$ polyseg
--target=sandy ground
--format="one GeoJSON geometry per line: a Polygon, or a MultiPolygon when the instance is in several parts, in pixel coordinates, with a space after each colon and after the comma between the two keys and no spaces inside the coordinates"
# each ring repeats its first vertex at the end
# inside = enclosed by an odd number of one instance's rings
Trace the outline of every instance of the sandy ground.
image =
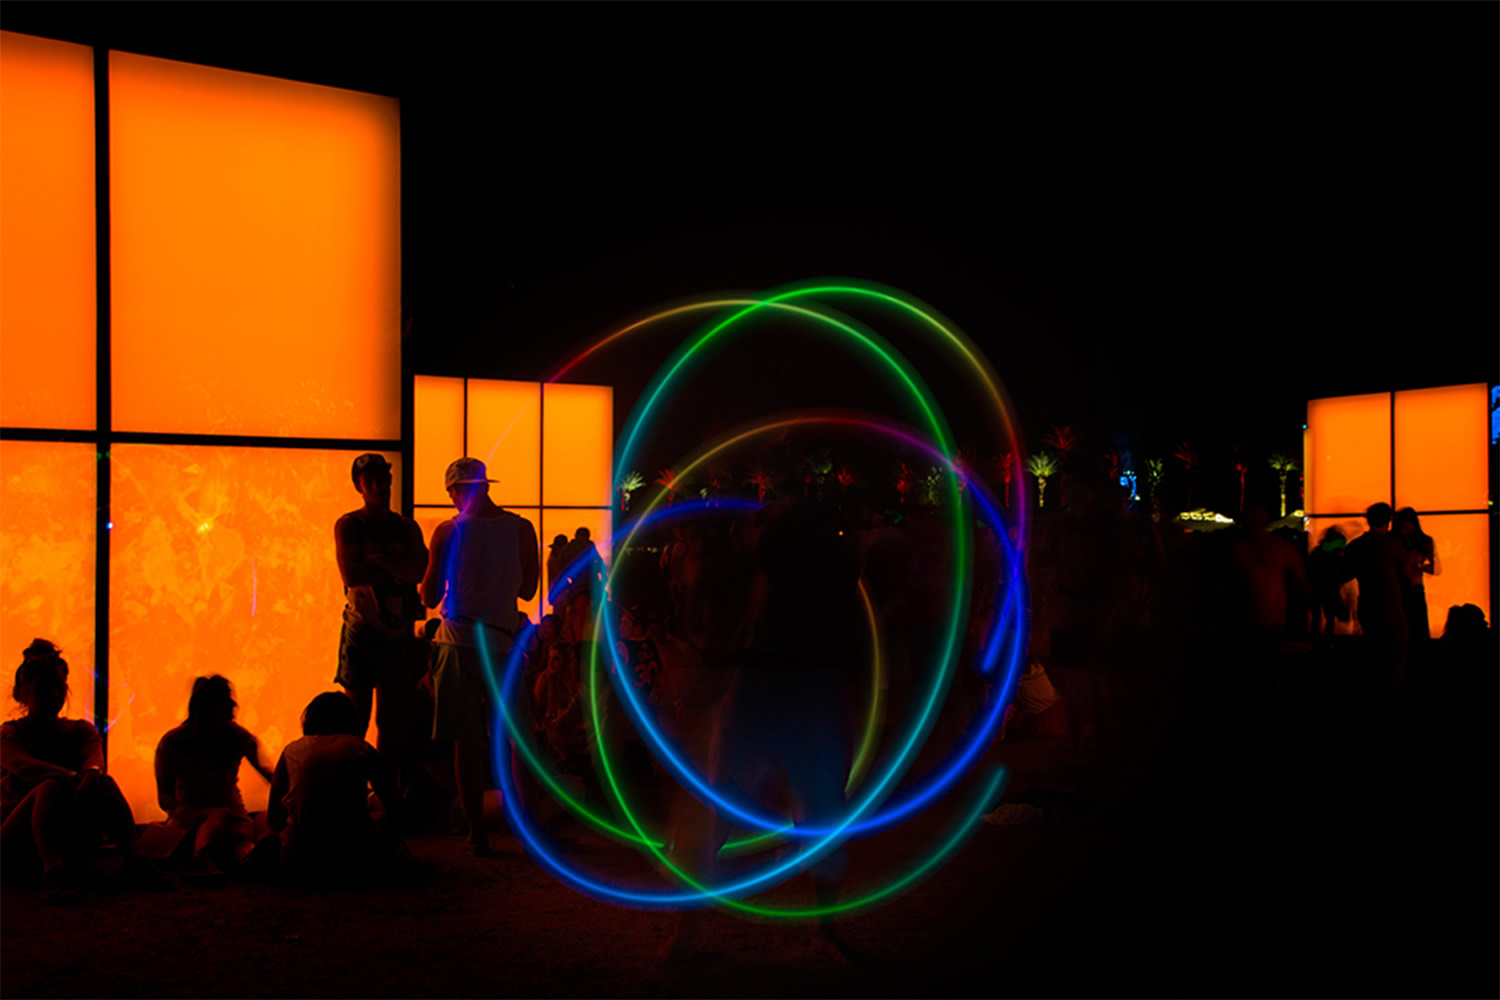
{"type": "MultiPolygon", "coordinates": [[[[1497,995],[1496,836],[1494,730],[1474,731],[1478,714],[1437,722],[1375,753],[1345,730],[1294,712],[1270,720],[1249,755],[1224,755],[1210,735],[1189,733],[1146,754],[1089,753],[1079,759],[1068,746],[1005,744],[990,753],[1014,770],[1006,801],[1034,798],[1038,789],[1069,788],[1099,805],[1096,816],[1033,827],[983,825],[946,866],[897,900],[839,923],[857,956],[844,964],[811,954],[807,925],[769,924],[714,913],[698,958],[665,964],[656,957],[676,918],[598,903],[557,883],[524,854],[496,812],[498,859],[473,859],[452,836],[412,839],[416,870],[404,883],[358,892],[241,885],[152,895],[92,894],[76,909],[49,908],[24,886],[3,891],[3,993],[5,997],[1014,996],[1210,995],[1487,996],[1497,995]]],[[[847,885],[866,885],[898,870],[952,815],[940,807],[893,833],[855,844],[847,885]]],[[[639,871],[629,852],[571,827],[572,857],[603,872],[639,871]]],[[[803,879],[772,898],[806,900],[811,892],[803,879]]]]}

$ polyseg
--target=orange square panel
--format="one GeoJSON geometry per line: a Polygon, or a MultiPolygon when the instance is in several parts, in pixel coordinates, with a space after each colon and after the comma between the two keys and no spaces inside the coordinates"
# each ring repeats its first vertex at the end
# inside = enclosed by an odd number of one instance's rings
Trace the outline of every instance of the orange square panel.
{"type": "Polygon", "coordinates": [[[1311,400],[1307,406],[1307,432],[1305,436],[1307,487],[1306,509],[1309,514],[1359,513],[1375,502],[1391,500],[1391,471],[1390,394],[1374,394],[1311,400]]]}
{"type": "Polygon", "coordinates": [[[110,52],[110,165],[114,427],[130,431],[393,439],[400,436],[400,183],[398,102],[391,98],[117,52],[110,52]]]}
{"type": "Polygon", "coordinates": [[[426,376],[417,376],[414,380],[414,504],[452,506],[444,482],[445,469],[455,459],[464,456],[464,379],[426,376]]]}
{"type": "Polygon", "coordinates": [[[14,670],[21,663],[23,650],[37,637],[56,642],[69,666],[70,698],[64,714],[93,721],[95,646],[96,485],[98,456],[94,445],[0,440],[0,661],[5,699],[9,699],[14,670]]]}
{"type": "MultiPolygon", "coordinates": [[[[564,535],[571,541],[575,536],[578,528],[585,527],[589,529],[592,541],[607,565],[612,555],[612,511],[608,509],[549,509],[542,511],[542,531],[539,537],[542,545],[544,586],[550,586],[550,581],[546,580],[545,561],[552,539],[558,534],[564,535]]],[[[549,613],[553,610],[549,605],[546,609],[549,613]]]]}
{"type": "Polygon", "coordinates": [[[609,386],[572,385],[554,383],[543,386],[542,497],[543,506],[610,507],[612,499],[613,391],[609,386]]]}
{"type": "Polygon", "coordinates": [[[1455,605],[1474,604],[1483,609],[1487,620],[1491,620],[1490,583],[1490,516],[1485,514],[1429,515],[1420,517],[1422,530],[1434,539],[1437,574],[1423,576],[1429,615],[1429,625],[1434,638],[1441,635],[1449,608],[1455,605]]]}
{"type": "MultiPolygon", "coordinates": [[[[344,596],[334,550],[333,525],[339,516],[361,505],[349,475],[357,451],[265,448],[116,445],[112,450],[113,531],[109,582],[111,713],[118,716],[110,738],[110,768],[124,790],[139,823],[161,818],[154,789],[153,758],[159,737],[183,720],[193,678],[223,673],[235,686],[239,703],[238,720],[260,739],[266,762],[273,764],[284,745],[300,736],[300,714],[313,696],[336,687],[337,654],[344,596]]],[[[264,809],[268,785],[246,767],[239,782],[249,809],[264,809]]],[[[399,485],[399,454],[386,454],[396,471],[399,485]]]]}
{"type": "Polygon", "coordinates": [[[1488,386],[1483,383],[1395,393],[1395,506],[1427,510],[1487,510],[1489,498],[1488,430],[1489,418],[1488,386]]]}
{"type": "Polygon", "coordinates": [[[0,226],[0,421],[3,426],[90,429],[96,427],[96,292],[93,50],[89,47],[0,31],[0,226]]]}
{"type": "Polygon", "coordinates": [[[468,454],[485,462],[490,478],[498,481],[491,487],[491,498],[501,506],[535,507],[540,503],[541,455],[541,390],[538,382],[468,379],[468,454]]]}

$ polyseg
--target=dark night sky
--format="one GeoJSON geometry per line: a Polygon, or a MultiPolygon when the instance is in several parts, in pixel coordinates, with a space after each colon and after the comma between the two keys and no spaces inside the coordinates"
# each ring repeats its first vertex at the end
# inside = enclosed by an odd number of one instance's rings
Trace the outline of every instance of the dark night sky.
{"type": "Polygon", "coordinates": [[[757,289],[812,276],[855,276],[899,286],[940,308],[984,347],[1014,397],[1034,448],[1052,423],[1129,432],[1149,452],[1187,435],[1213,447],[1299,448],[1303,400],[1320,395],[1497,379],[1497,8],[1493,5],[534,6],[530,5],[40,5],[12,0],[0,14],[4,28],[395,95],[403,100],[404,274],[424,368],[534,378],[611,322],[662,301],[719,289],[757,289]]]}

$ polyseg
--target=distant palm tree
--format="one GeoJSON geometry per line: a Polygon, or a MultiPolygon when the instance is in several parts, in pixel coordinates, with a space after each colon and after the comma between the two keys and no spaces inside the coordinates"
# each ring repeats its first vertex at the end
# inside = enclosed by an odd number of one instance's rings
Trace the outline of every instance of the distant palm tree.
{"type": "Polygon", "coordinates": [[[939,490],[942,479],[942,471],[936,467],[931,467],[921,480],[921,503],[929,505],[937,505],[939,501],[939,490]]]}
{"type": "Polygon", "coordinates": [[[1286,506],[1287,480],[1290,473],[1299,469],[1299,464],[1283,452],[1275,452],[1268,458],[1268,465],[1279,474],[1280,488],[1280,517],[1286,517],[1286,506]]]}
{"type": "Polygon", "coordinates": [[[835,473],[835,478],[841,493],[846,492],[850,489],[861,484],[861,477],[856,471],[847,466],[840,466],[835,473]]]}
{"type": "Polygon", "coordinates": [[[661,469],[655,483],[664,487],[667,492],[669,505],[675,501],[677,495],[687,488],[686,478],[678,476],[672,469],[661,469]]]}
{"type": "Polygon", "coordinates": [[[1239,509],[1242,515],[1245,509],[1246,489],[1246,477],[1251,464],[1242,447],[1237,446],[1235,468],[1239,477],[1239,509]]]}
{"type": "Polygon", "coordinates": [[[1164,479],[1165,471],[1165,463],[1163,459],[1147,459],[1146,466],[1146,477],[1149,496],[1152,504],[1153,520],[1159,521],[1161,513],[1160,487],[1164,479]]]}
{"type": "Polygon", "coordinates": [[[764,503],[774,484],[773,478],[769,472],[762,467],[758,466],[752,469],[747,483],[756,487],[758,501],[764,503]]]}
{"type": "Polygon", "coordinates": [[[1183,463],[1186,472],[1187,488],[1186,509],[1193,509],[1192,503],[1193,471],[1198,462],[1198,457],[1186,441],[1181,441],[1176,447],[1172,455],[1183,463]]]}
{"type": "Polygon", "coordinates": [[[1038,481],[1038,508],[1044,507],[1044,496],[1047,479],[1057,474],[1059,464],[1056,458],[1049,453],[1039,452],[1028,458],[1027,469],[1038,481]]]}
{"type": "Polygon", "coordinates": [[[1052,447],[1059,453],[1062,460],[1066,462],[1072,451],[1076,449],[1080,441],[1080,436],[1069,426],[1053,427],[1043,439],[1043,443],[1052,447]]]}
{"type": "Polygon", "coordinates": [[[632,471],[619,482],[618,490],[621,496],[621,512],[628,511],[631,495],[646,484],[644,479],[638,471],[632,471]]]}
{"type": "Polygon", "coordinates": [[[1010,486],[1013,476],[1016,457],[1014,452],[1007,451],[998,456],[996,463],[996,469],[1003,486],[1003,502],[1006,507],[1010,507],[1010,486]]]}
{"type": "Polygon", "coordinates": [[[916,486],[916,476],[907,464],[903,462],[898,465],[897,477],[894,484],[899,496],[900,503],[904,505],[907,495],[916,486]]]}

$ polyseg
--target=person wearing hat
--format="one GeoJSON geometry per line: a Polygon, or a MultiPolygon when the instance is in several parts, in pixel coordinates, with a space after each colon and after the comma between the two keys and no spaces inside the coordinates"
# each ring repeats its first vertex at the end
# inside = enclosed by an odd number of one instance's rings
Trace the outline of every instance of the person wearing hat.
{"type": "Polygon", "coordinates": [[[361,736],[367,731],[376,689],[380,690],[376,719],[381,750],[398,771],[416,763],[408,751],[402,712],[411,708],[411,699],[403,696],[403,689],[416,687],[421,656],[413,625],[424,616],[416,586],[426,569],[428,555],[421,530],[414,520],[391,510],[392,466],[378,453],[366,453],[355,459],[351,470],[353,485],[364,501],[363,506],[340,517],[335,526],[336,559],[345,587],[346,597],[336,679],[359,709],[361,736]]]}
{"type": "Polygon", "coordinates": [[[563,558],[570,539],[564,534],[557,534],[549,546],[549,552],[546,563],[548,595],[550,599],[557,587],[565,566],[563,558]]]}
{"type": "Polygon", "coordinates": [[[536,596],[540,572],[537,534],[530,522],[494,504],[489,495],[489,479],[483,462],[466,456],[449,464],[444,481],[458,514],[434,528],[428,565],[422,581],[422,600],[430,609],[442,605],[441,622],[434,637],[432,680],[435,704],[432,738],[455,743],[455,772],[462,808],[469,827],[468,845],[475,854],[488,854],[490,849],[483,822],[483,800],[487,760],[488,693],[479,643],[493,668],[499,669],[522,620],[516,602],[536,596]]]}

